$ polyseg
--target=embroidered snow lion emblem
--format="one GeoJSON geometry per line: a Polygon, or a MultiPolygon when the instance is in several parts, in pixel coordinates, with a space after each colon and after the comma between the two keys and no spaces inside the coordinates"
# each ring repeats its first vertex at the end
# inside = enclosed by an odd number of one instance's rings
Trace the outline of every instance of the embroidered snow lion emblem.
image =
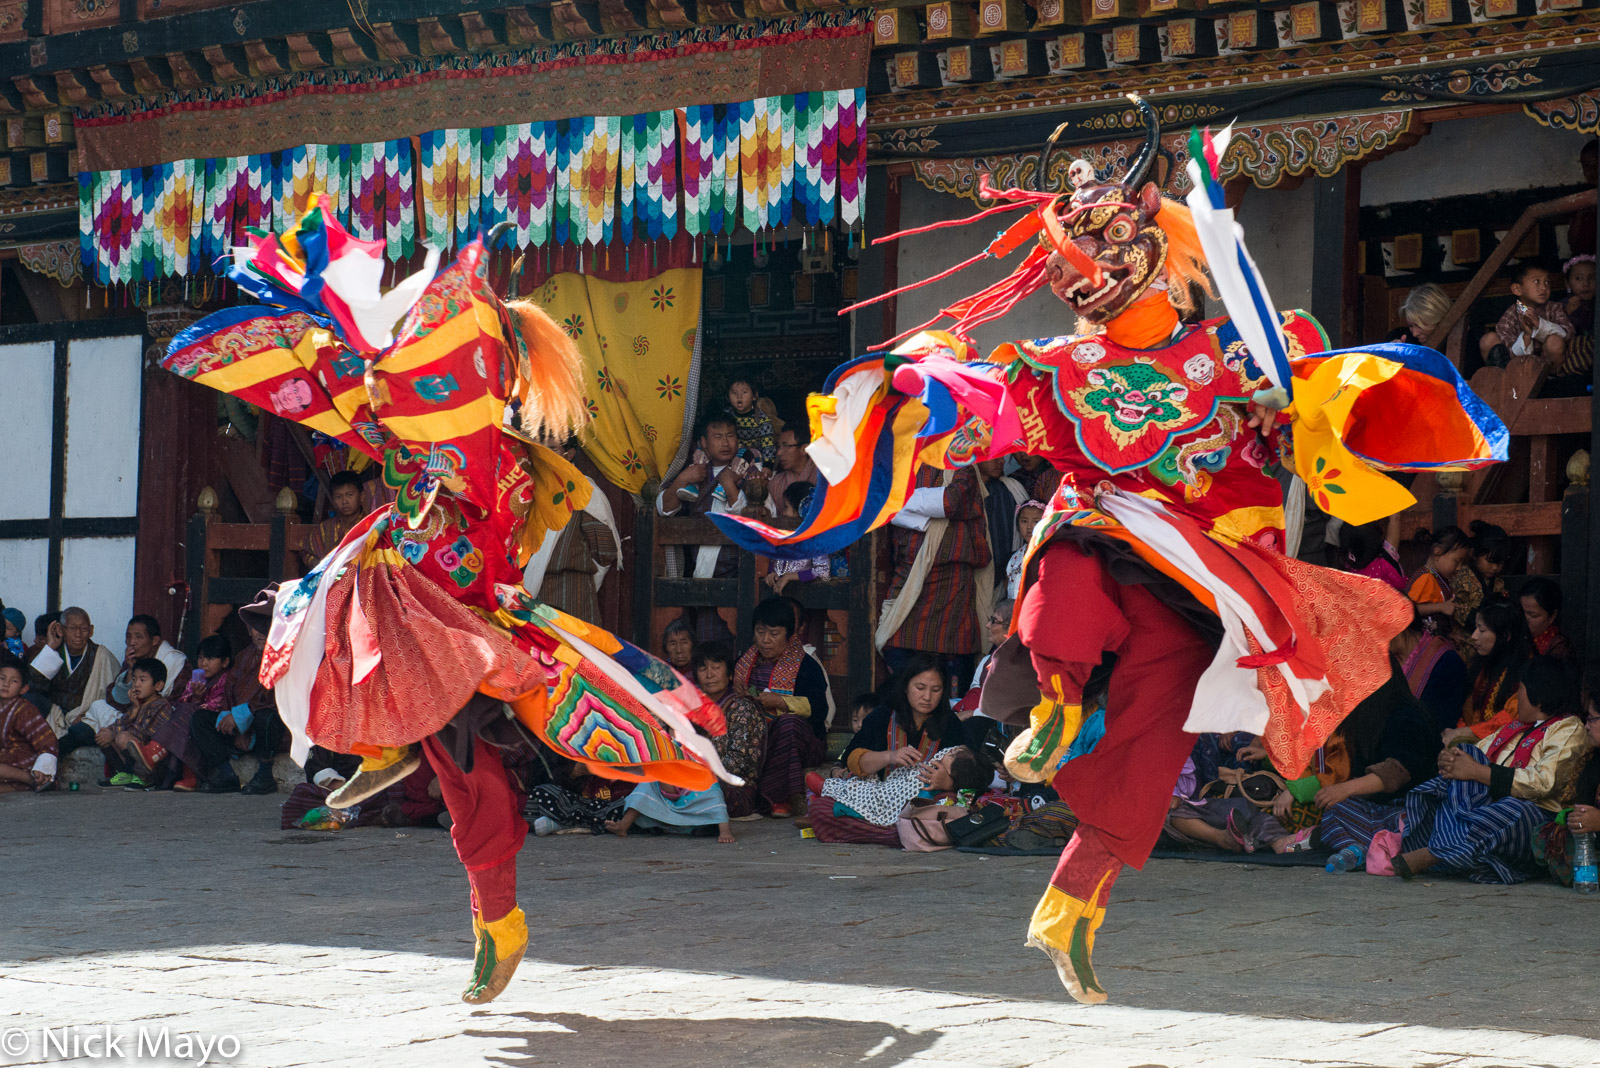
{"type": "Polygon", "coordinates": [[[1134,435],[1153,426],[1167,426],[1181,421],[1187,414],[1180,404],[1189,396],[1188,388],[1173,381],[1149,364],[1135,364],[1090,371],[1086,377],[1087,387],[1080,392],[1081,402],[1088,410],[1105,414],[1113,432],[1134,435]]]}

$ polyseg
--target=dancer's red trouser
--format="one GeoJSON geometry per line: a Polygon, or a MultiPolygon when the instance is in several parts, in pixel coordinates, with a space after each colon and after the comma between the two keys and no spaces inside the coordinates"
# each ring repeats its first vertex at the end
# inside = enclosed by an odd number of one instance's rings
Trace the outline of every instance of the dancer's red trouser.
{"type": "Polygon", "coordinates": [[[474,910],[485,923],[500,919],[516,907],[516,857],[528,830],[497,749],[476,739],[472,773],[463,773],[434,735],[423,739],[424,750],[437,773],[442,798],[452,818],[452,842],[468,874],[474,910]]]}
{"type": "Polygon", "coordinates": [[[1144,586],[1118,584],[1096,558],[1071,544],[1057,544],[1041,554],[1037,579],[1025,596],[1017,627],[1029,650],[1043,691],[1050,694],[1052,677],[1060,678],[1067,700],[1080,699],[1083,681],[1108,651],[1119,656],[1110,678],[1103,737],[1092,753],[1076,758],[1057,775],[1053,785],[1081,822],[1079,830],[1064,852],[1051,884],[1083,902],[1100,891],[1100,905],[1122,863],[1142,867],[1161,832],[1174,786],[1196,738],[1183,730],[1198,680],[1213,658],[1213,645],[1144,586]]]}

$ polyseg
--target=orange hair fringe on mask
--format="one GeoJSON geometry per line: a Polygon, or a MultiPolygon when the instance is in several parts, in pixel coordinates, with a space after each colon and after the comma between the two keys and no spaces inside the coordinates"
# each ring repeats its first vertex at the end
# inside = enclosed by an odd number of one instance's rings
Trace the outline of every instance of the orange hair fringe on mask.
{"type": "Polygon", "coordinates": [[[582,356],[573,342],[548,313],[536,304],[526,301],[514,301],[505,305],[511,322],[522,343],[518,347],[516,395],[521,402],[521,430],[531,437],[547,436],[560,441],[581,430],[589,420],[583,387],[582,356]]]}

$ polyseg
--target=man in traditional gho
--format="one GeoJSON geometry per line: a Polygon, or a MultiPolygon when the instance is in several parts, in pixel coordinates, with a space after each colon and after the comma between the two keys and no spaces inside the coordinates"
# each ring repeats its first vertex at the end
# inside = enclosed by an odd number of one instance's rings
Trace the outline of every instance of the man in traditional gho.
{"type": "Polygon", "coordinates": [[[171,371],[296,420],[371,457],[395,499],[359,521],[306,578],[277,590],[258,677],[273,688],[295,759],[304,764],[312,744],[363,757],[362,768],[327,800],[339,808],[359,802],[408,775],[427,753],[453,821],[452,838],[468,876],[476,954],[465,1002],[486,1003],[503,991],[527,947],[528,931],[516,898],[516,855],[528,831],[499,753],[531,737],[602,776],[703,790],[723,772],[711,740],[695,730],[723,733],[721,711],[671,668],[605,631],[537,602],[520,584],[530,555],[589,501],[591,487],[571,464],[536,440],[565,440],[587,421],[577,349],[547,314],[530,303],[503,304],[489,287],[486,245],[473,240],[445,270],[432,252],[424,269],[380,296],[383,243],[355,240],[315,205],[288,234],[257,237],[237,254],[231,277],[274,308],[238,307],[217,313],[174,338],[163,364],[171,371]]]}
{"type": "Polygon", "coordinates": [[[82,720],[90,706],[104,695],[107,687],[116,679],[121,667],[113,652],[92,640],[95,628],[87,612],[78,606],[62,610],[60,622],[51,624],[46,635],[46,643],[31,661],[29,682],[34,702],[47,710],[49,721],[59,740],[62,758],[76,749],[94,743],[95,728],[82,720]]]}
{"type": "Polygon", "coordinates": [[[791,533],[746,520],[715,519],[743,546],[773,556],[831,551],[894,516],[916,493],[918,467],[955,468],[1013,453],[1040,455],[1064,475],[1032,537],[1010,636],[997,651],[981,697],[984,715],[1024,727],[1007,753],[1007,767],[1019,780],[1051,782],[1082,822],[1033,914],[1028,941],[1048,953],[1070,995],[1086,1004],[1106,1000],[1090,959],[1112,885],[1124,865],[1143,866],[1159,834],[1175,782],[1199,732],[1244,730],[1263,735],[1277,769],[1294,775],[1352,707],[1389,678],[1388,642],[1412,617],[1404,598],[1382,583],[1285,558],[1281,489],[1267,472],[1278,459],[1294,466],[1320,507],[1350,523],[1367,523],[1411,504],[1410,495],[1379,470],[1477,467],[1505,457],[1506,429],[1437,352],[1399,343],[1329,353],[1320,326],[1301,312],[1275,313],[1215,181],[1226,140],[1193,135],[1189,207],[1167,200],[1146,178],[1159,136],[1152,108],[1137,100],[1147,128],[1146,143],[1123,181],[1101,180],[1083,162],[1074,163],[1072,191],[983,190],[1006,204],[982,214],[1031,209],[973,261],[1033,246],[1013,275],[941,313],[955,322],[948,332],[919,332],[887,356],[866,355],[837,370],[810,404],[814,440],[810,451],[825,479],[799,528],[791,533]],[[983,361],[965,337],[1045,285],[1096,333],[1007,343],[983,361]],[[1062,765],[1083,720],[1083,690],[1090,671],[1113,659],[1103,738],[1091,754],[1062,765]],[[1191,325],[1179,321],[1195,285],[1214,282],[1232,316],[1191,325]]]}

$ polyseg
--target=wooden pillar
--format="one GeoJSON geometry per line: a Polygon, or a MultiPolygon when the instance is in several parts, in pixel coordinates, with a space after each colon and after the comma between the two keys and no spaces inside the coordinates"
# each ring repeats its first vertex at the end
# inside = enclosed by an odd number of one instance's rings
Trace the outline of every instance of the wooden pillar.
{"type": "Polygon", "coordinates": [[[1346,166],[1331,177],[1313,179],[1313,229],[1311,303],[1310,311],[1328,333],[1331,348],[1338,348],[1355,343],[1359,335],[1359,307],[1356,299],[1358,278],[1357,256],[1359,221],[1359,169],[1346,166]]]}
{"type": "MultiPolygon", "coordinates": [[[[1584,567],[1587,574],[1587,597],[1582,612],[1569,614],[1578,617],[1578,640],[1586,651],[1585,660],[1589,667],[1600,667],[1600,632],[1600,626],[1591,625],[1594,613],[1600,606],[1600,569],[1597,565],[1593,533],[1600,532],[1600,494],[1590,491],[1588,495],[1588,526],[1584,544],[1586,556],[1584,567]]],[[[1600,360],[1595,360],[1593,371],[1593,386],[1591,392],[1591,439],[1589,450],[1591,465],[1595,457],[1600,456],[1600,360]]],[[[1595,338],[1600,344],[1600,318],[1595,322],[1595,338]]]]}

